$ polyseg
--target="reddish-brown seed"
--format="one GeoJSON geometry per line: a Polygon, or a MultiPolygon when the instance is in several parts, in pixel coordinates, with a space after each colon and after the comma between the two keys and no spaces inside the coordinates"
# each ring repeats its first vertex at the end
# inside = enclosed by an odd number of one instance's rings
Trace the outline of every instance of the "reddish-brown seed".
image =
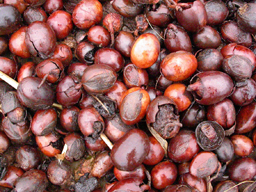
{"type": "Polygon", "coordinates": [[[175,181],[177,177],[177,168],[175,164],[169,161],[164,161],[158,164],[152,169],[151,174],[152,179],[152,183],[154,187],[154,188],[159,189],[157,190],[163,189],[169,185],[172,185],[175,181]]]}
{"type": "Polygon", "coordinates": [[[12,35],[9,41],[9,48],[12,53],[23,58],[29,58],[31,56],[25,42],[25,36],[27,28],[26,25],[25,27],[21,27],[19,30],[12,34],[12,35]]]}
{"type": "Polygon", "coordinates": [[[140,165],[141,165],[149,151],[149,139],[146,133],[143,131],[139,129],[132,129],[128,132],[121,138],[116,142],[111,151],[111,158],[113,162],[114,166],[120,170],[127,171],[131,171],[138,167],[140,165]]]}
{"type": "Polygon", "coordinates": [[[203,151],[205,152],[201,152],[196,155],[191,162],[190,167],[190,174],[191,174],[196,177],[203,178],[204,178],[213,174],[216,170],[218,166],[218,161],[217,157],[214,153],[203,151]]]}
{"type": "Polygon", "coordinates": [[[133,124],[137,123],[145,116],[147,108],[150,102],[150,98],[149,95],[146,90],[143,89],[138,87],[135,87],[130,89],[124,94],[120,108],[120,116],[123,122],[129,125],[133,125],[133,124]]]}
{"type": "Polygon", "coordinates": [[[186,92],[186,87],[185,85],[180,83],[170,85],[166,90],[165,89],[164,96],[168,97],[174,101],[177,105],[179,112],[181,112],[187,109],[190,105],[192,101],[192,96],[187,90],[186,92]]]}
{"type": "Polygon", "coordinates": [[[73,21],[76,26],[81,29],[87,29],[96,24],[100,22],[103,16],[102,5],[98,0],[81,0],[76,6],[73,11],[72,18],[73,21]]]}
{"type": "Polygon", "coordinates": [[[160,144],[156,139],[156,138],[152,136],[150,137],[149,138],[149,143],[150,141],[149,149],[150,147],[149,152],[145,159],[144,159],[143,163],[147,165],[155,165],[160,162],[161,162],[164,157],[165,153],[163,148],[160,144]]]}
{"type": "Polygon", "coordinates": [[[140,68],[147,68],[153,65],[157,60],[158,56],[160,52],[160,45],[159,41],[155,35],[148,33],[138,36],[140,37],[135,41],[133,46],[131,50],[131,57],[130,57],[133,64],[140,68]]]}
{"type": "Polygon", "coordinates": [[[165,78],[166,78],[171,81],[180,81],[184,80],[188,78],[196,71],[197,67],[197,61],[195,56],[189,52],[185,51],[176,51],[178,52],[171,53],[164,58],[161,63],[160,67],[161,71],[165,78]]]}
{"type": "Polygon", "coordinates": [[[231,139],[231,143],[232,142],[234,147],[234,151],[236,155],[244,157],[245,156],[249,156],[251,153],[253,149],[254,148],[253,143],[251,139],[244,135],[232,135],[231,139]]]}

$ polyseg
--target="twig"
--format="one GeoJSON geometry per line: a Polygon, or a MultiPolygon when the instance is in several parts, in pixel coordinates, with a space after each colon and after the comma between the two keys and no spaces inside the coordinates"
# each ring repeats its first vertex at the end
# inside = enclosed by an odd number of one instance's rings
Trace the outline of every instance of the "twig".
{"type": "Polygon", "coordinates": [[[153,31],[155,31],[156,34],[163,40],[165,40],[153,27],[147,18],[146,16],[145,18],[146,20],[153,31]]]}
{"type": "Polygon", "coordinates": [[[19,84],[19,83],[7,75],[1,71],[0,72],[0,78],[4,81],[10,85],[14,88],[17,89],[19,84]]]}
{"type": "Polygon", "coordinates": [[[236,187],[245,183],[252,183],[256,181],[244,181],[242,182],[241,182],[235,185],[228,189],[222,192],[227,192],[236,187]]]}
{"type": "Polygon", "coordinates": [[[114,148],[113,147],[113,144],[112,143],[104,133],[101,133],[100,136],[101,138],[109,148],[110,149],[114,148]]]}
{"type": "Polygon", "coordinates": [[[57,154],[56,157],[57,158],[59,163],[61,163],[61,160],[62,162],[65,158],[66,153],[68,148],[68,146],[66,143],[64,146],[61,154],[57,154]]]}
{"type": "Polygon", "coordinates": [[[149,125],[148,124],[148,128],[150,132],[160,144],[164,150],[165,154],[166,158],[167,156],[167,154],[168,142],[164,139],[156,132],[154,128],[149,125]]]}
{"type": "Polygon", "coordinates": [[[91,94],[90,95],[99,102],[106,111],[110,114],[109,110],[107,108],[102,102],[99,98],[91,94]]]}
{"type": "Polygon", "coordinates": [[[54,107],[60,110],[63,110],[63,106],[59,104],[55,103],[54,104],[53,102],[52,107],[54,107]]]}

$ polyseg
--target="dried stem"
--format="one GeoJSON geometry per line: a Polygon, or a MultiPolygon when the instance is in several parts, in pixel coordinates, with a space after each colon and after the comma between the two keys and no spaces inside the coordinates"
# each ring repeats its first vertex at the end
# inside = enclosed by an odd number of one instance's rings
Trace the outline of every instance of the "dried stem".
{"type": "Polygon", "coordinates": [[[254,40],[256,41],[256,36],[253,34],[251,34],[254,40]]]}
{"type": "Polygon", "coordinates": [[[64,146],[61,154],[57,154],[56,157],[58,160],[60,164],[62,160],[63,161],[65,158],[66,153],[68,148],[68,146],[66,143],[64,146]]]}
{"type": "Polygon", "coordinates": [[[156,132],[154,128],[148,125],[148,128],[151,133],[160,144],[164,150],[165,152],[165,156],[167,156],[167,154],[168,142],[164,139],[156,132]]]}
{"type": "Polygon", "coordinates": [[[161,73],[157,79],[156,78],[155,89],[157,89],[157,87],[161,77],[162,77],[162,75],[161,73]]]}
{"type": "Polygon", "coordinates": [[[244,181],[242,182],[241,182],[235,185],[228,189],[222,192],[227,192],[236,187],[245,183],[252,183],[256,181],[244,181]]]}
{"type": "Polygon", "coordinates": [[[101,133],[100,136],[101,138],[106,144],[109,148],[110,149],[114,148],[113,147],[113,144],[112,143],[104,133],[101,133]]]}
{"type": "Polygon", "coordinates": [[[90,95],[96,100],[97,100],[108,113],[109,114],[110,114],[109,110],[107,108],[102,102],[99,98],[91,94],[90,95]]]}
{"type": "Polygon", "coordinates": [[[145,15],[145,18],[149,25],[152,30],[163,40],[165,40],[153,27],[145,15]]]}
{"type": "Polygon", "coordinates": [[[211,176],[209,181],[211,182],[219,176],[222,166],[220,162],[218,162],[218,166],[216,174],[211,176]]]}
{"type": "Polygon", "coordinates": [[[194,100],[186,111],[181,121],[181,123],[182,123],[184,119],[187,115],[188,113],[191,109],[195,103],[195,100],[194,100]]]}
{"type": "Polygon", "coordinates": [[[213,190],[213,188],[211,182],[210,176],[209,175],[206,179],[207,183],[207,192],[212,192],[213,190]]]}
{"type": "Polygon", "coordinates": [[[63,110],[63,106],[59,104],[55,103],[54,104],[53,102],[52,107],[54,107],[60,110],[63,110]]]}
{"type": "Polygon", "coordinates": [[[11,86],[16,89],[18,88],[18,85],[19,83],[7,75],[1,71],[0,72],[0,78],[11,86]]]}

